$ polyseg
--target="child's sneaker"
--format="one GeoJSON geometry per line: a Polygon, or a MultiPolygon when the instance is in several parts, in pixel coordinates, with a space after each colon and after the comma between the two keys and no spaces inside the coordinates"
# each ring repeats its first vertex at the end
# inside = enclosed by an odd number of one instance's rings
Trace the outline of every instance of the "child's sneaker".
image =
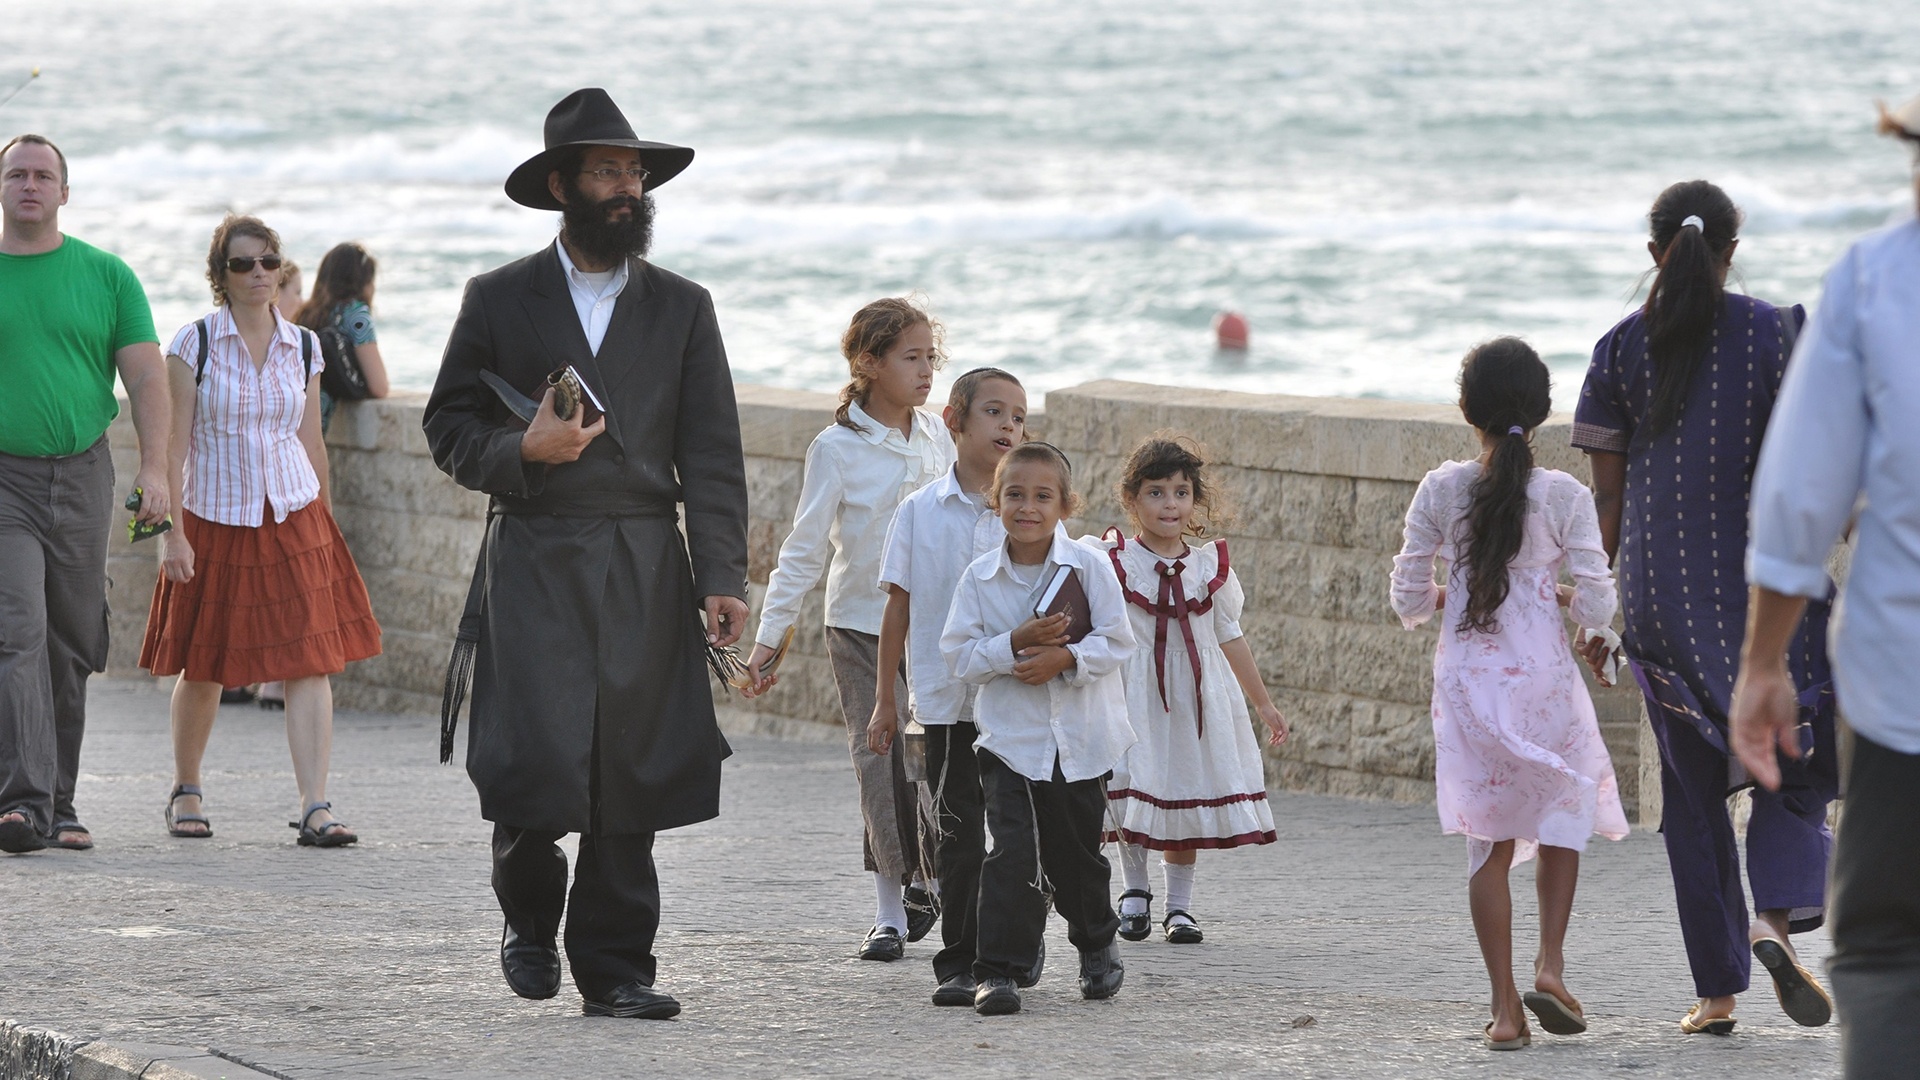
{"type": "Polygon", "coordinates": [[[993,976],[979,983],[973,1001],[975,1012],[981,1015],[1004,1015],[1018,1012],[1021,1007],[1020,994],[1012,978],[1003,976],[993,976]]]}
{"type": "Polygon", "coordinates": [[[1110,942],[1104,949],[1080,952],[1080,987],[1083,997],[1088,1000],[1100,1000],[1111,998],[1121,987],[1124,977],[1124,970],[1117,943],[1110,942]]]}

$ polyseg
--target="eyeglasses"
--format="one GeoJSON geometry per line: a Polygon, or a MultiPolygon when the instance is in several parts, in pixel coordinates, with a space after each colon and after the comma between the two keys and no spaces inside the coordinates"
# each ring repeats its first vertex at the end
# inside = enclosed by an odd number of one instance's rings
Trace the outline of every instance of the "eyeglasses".
{"type": "Polygon", "coordinates": [[[226,268],[233,273],[249,273],[256,263],[268,271],[279,270],[284,262],[280,255],[272,253],[253,257],[229,257],[226,261],[226,268]]]}
{"type": "Polygon", "coordinates": [[[588,170],[583,170],[581,175],[594,177],[603,183],[611,184],[619,181],[623,177],[643,186],[650,174],[647,169],[635,167],[626,169],[607,167],[588,170]]]}

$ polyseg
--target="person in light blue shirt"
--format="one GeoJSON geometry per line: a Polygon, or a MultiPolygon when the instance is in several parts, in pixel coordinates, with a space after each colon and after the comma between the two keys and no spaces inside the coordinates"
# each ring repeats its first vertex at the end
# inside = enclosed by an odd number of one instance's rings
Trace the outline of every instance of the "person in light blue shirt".
{"type": "MultiPolygon", "coordinates": [[[[1824,594],[1828,551],[1853,519],[1856,547],[1832,632],[1839,705],[1855,735],[1844,751],[1847,791],[1831,873],[1832,977],[1842,1024],[1844,1074],[1851,1080],[1915,1076],[1911,1042],[1920,1006],[1920,369],[1920,220],[1910,219],[1858,240],[1829,272],[1821,302],[1792,359],[1755,474],[1747,565],[1752,599],[1731,717],[1735,752],[1757,781],[1772,790],[1781,782],[1779,755],[1801,756],[1798,709],[1784,651],[1809,598],[1824,594]]],[[[1916,200],[1920,202],[1920,97],[1882,118],[1882,131],[1905,140],[1914,152],[1916,200]]]]}

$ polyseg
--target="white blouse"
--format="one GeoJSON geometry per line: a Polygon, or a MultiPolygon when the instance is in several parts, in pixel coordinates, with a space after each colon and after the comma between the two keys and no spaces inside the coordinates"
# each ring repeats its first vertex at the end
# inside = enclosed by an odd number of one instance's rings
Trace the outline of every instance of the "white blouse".
{"type": "MultiPolygon", "coordinates": [[[[298,433],[307,408],[307,365],[302,356],[302,337],[313,333],[278,316],[265,363],[257,371],[229,310],[224,305],[206,317],[210,341],[205,373],[199,382],[184,471],[182,506],[201,519],[227,525],[257,527],[264,522],[263,506],[271,506],[275,523],[317,499],[320,483],[298,433]]],[[[198,365],[200,333],[197,323],[188,323],[177,332],[167,350],[170,358],[193,369],[198,365]]],[[[311,376],[319,373],[323,363],[317,339],[311,342],[311,376]]]]}
{"type": "Polygon", "coordinates": [[[910,438],[870,417],[854,402],[848,415],[864,432],[833,424],[820,433],[809,446],[793,528],[783,543],[769,580],[756,641],[775,648],[795,621],[805,595],[818,583],[823,567],[827,574],[825,625],[878,635],[886,600],[879,579],[885,538],[897,507],[905,497],[953,467],[956,449],[938,413],[925,408],[914,409],[910,438]]]}

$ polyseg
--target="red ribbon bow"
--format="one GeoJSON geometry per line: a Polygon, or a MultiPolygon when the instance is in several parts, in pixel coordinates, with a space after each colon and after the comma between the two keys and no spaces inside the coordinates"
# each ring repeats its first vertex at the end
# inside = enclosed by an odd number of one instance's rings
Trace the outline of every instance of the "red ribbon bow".
{"type": "Polygon", "coordinates": [[[1206,587],[1205,596],[1198,600],[1189,600],[1181,581],[1186,565],[1184,557],[1173,561],[1157,560],[1155,566],[1159,579],[1158,599],[1153,601],[1130,587],[1120,553],[1127,542],[1117,536],[1109,554],[1127,602],[1153,614],[1155,618],[1154,658],[1159,691],[1164,709],[1170,710],[1167,697],[1165,667],[1169,622],[1177,619],[1186,644],[1196,695],[1196,728],[1199,735],[1204,736],[1204,697],[1201,692],[1202,664],[1189,616],[1205,614],[1211,610],[1214,594],[1225,582],[1229,572],[1229,558],[1224,539],[1217,542],[1219,562],[1216,574],[1206,587]]]}

